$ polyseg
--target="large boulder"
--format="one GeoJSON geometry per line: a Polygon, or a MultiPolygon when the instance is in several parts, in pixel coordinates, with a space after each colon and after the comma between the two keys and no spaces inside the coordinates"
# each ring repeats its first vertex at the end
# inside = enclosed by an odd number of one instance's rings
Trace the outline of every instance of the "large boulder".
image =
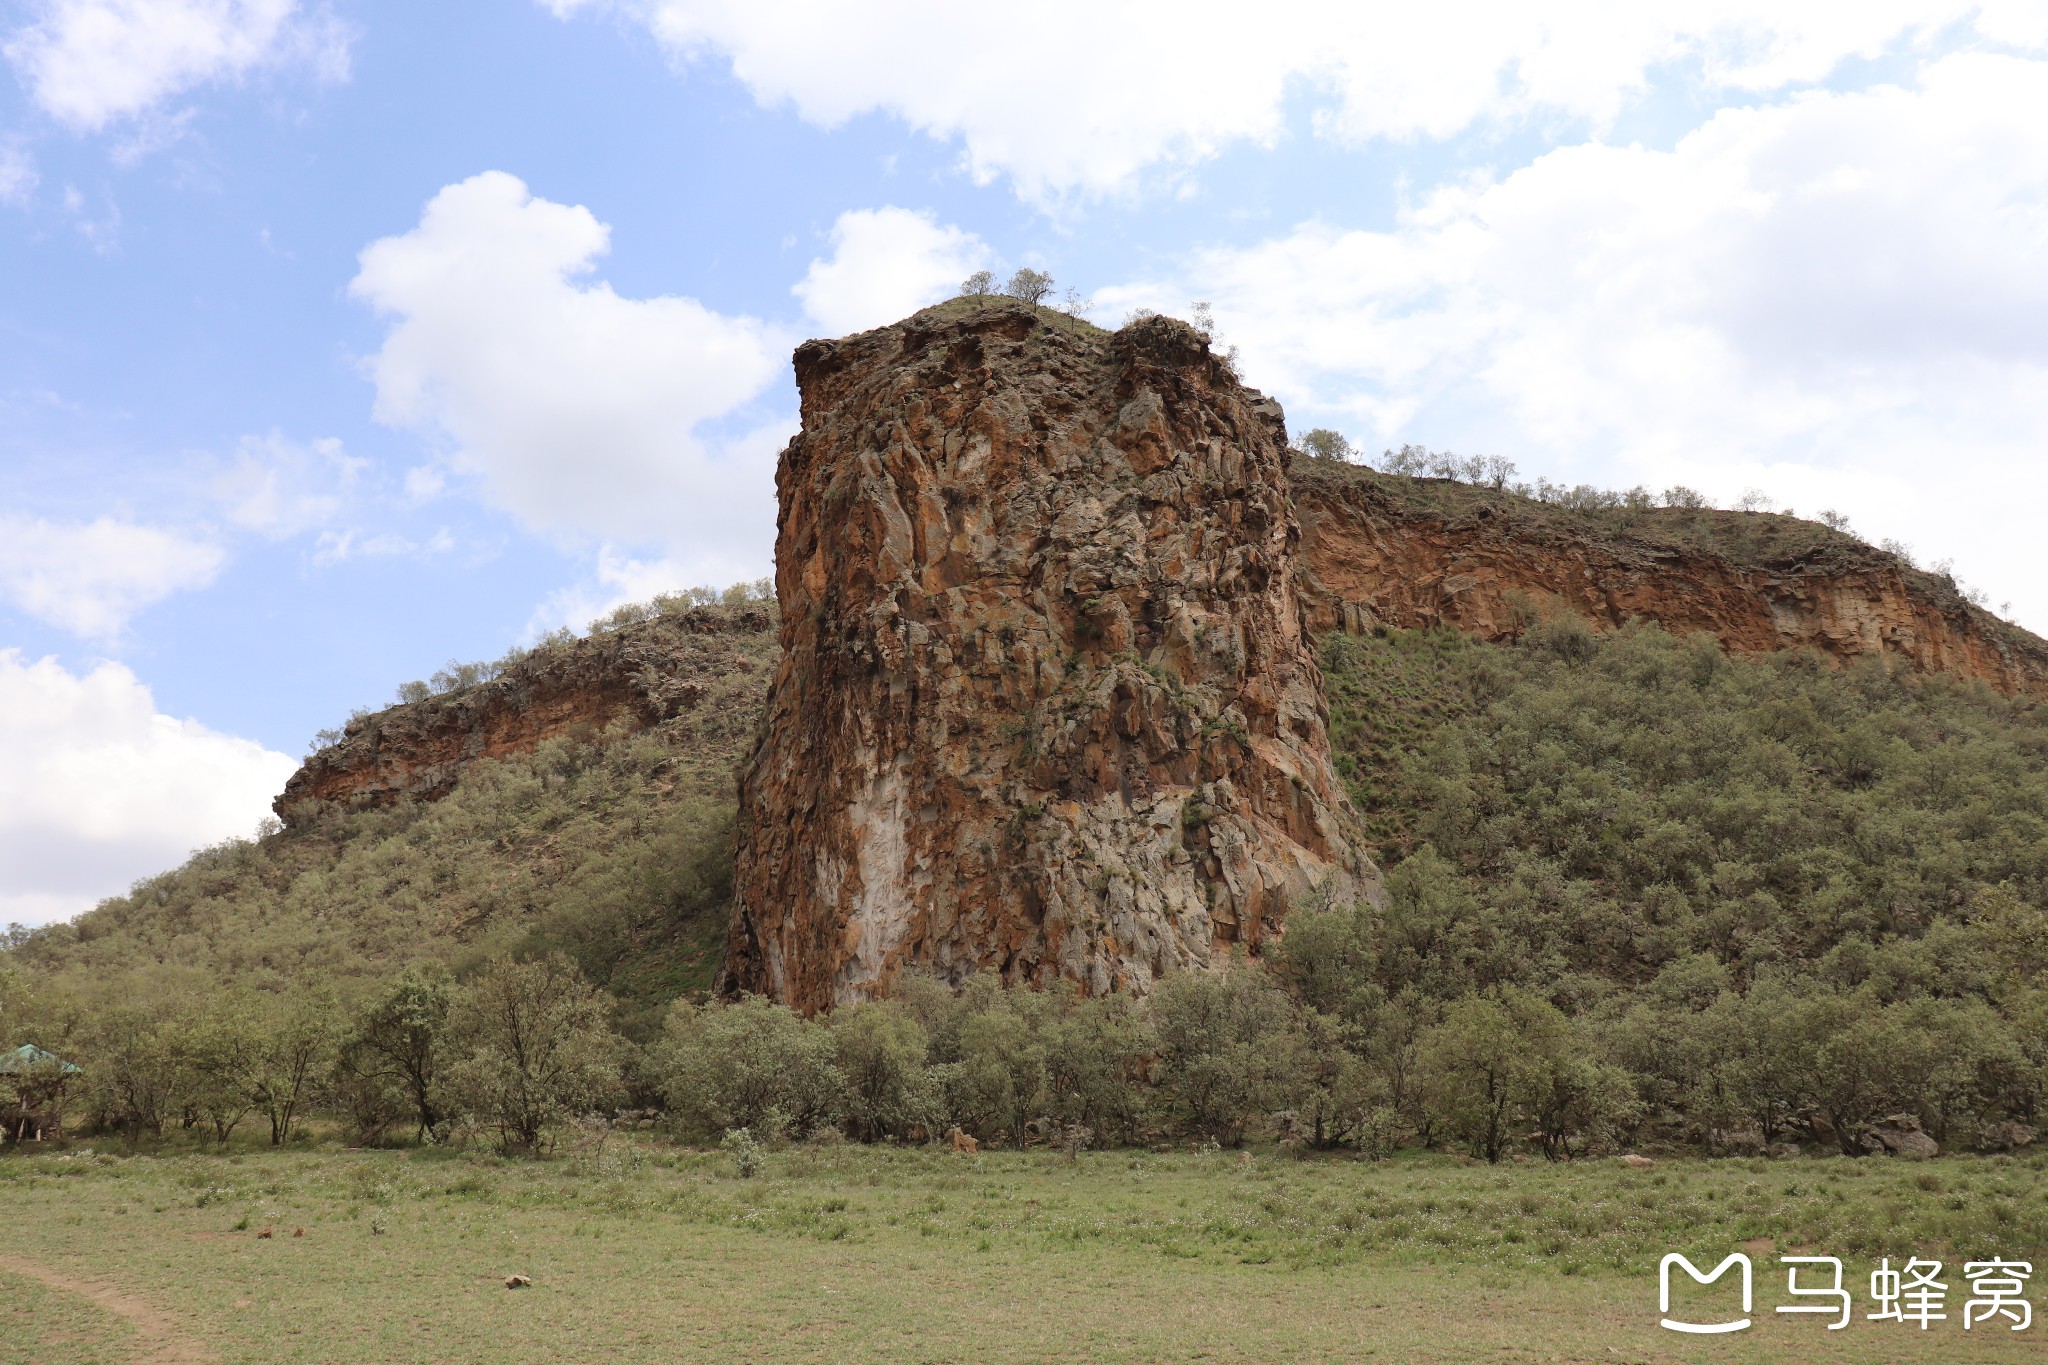
{"type": "Polygon", "coordinates": [[[1912,1114],[1895,1114],[1886,1117],[1863,1134],[1863,1146],[1870,1152],[1921,1158],[1938,1156],[1940,1152],[1939,1144],[1923,1131],[1919,1120],[1912,1114]]]}

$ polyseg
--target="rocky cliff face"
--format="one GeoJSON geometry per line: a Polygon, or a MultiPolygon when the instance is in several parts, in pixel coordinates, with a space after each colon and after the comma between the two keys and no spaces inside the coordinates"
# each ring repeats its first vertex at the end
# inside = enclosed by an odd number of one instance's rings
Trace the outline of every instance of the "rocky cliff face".
{"type": "Polygon", "coordinates": [[[1953,672],[1981,679],[2009,694],[2048,696],[2048,643],[1965,601],[1950,581],[1816,523],[1767,514],[1667,508],[1576,514],[1505,493],[1435,480],[1407,480],[1353,468],[1309,465],[1295,470],[1296,511],[1303,529],[1302,592],[1316,627],[1361,630],[1378,623],[1407,628],[1447,626],[1491,640],[1516,638],[1534,614],[1562,608],[1609,627],[1636,618],[1657,621],[1673,633],[1706,632],[1741,654],[1806,647],[1843,662],[1866,655],[1891,655],[1927,672],[1953,672]]]}
{"type": "Polygon", "coordinates": [[[1290,903],[1321,881],[1375,876],[1349,839],[1345,798],[1331,770],[1319,679],[1294,582],[1297,529],[1289,504],[1280,409],[1239,385],[1187,325],[1155,317],[1113,334],[1015,303],[962,300],[839,342],[810,342],[795,353],[804,429],[782,455],[777,560],[783,648],[761,744],[745,774],[727,984],[812,1009],[882,993],[908,968],[932,969],[955,979],[987,967],[1017,981],[1073,980],[1089,991],[1146,990],[1157,977],[1275,934],[1290,903]]]}
{"type": "Polygon", "coordinates": [[[723,711],[756,711],[773,665],[774,614],[764,609],[697,608],[535,651],[488,683],[351,720],[340,741],[313,754],[291,779],[272,807],[288,826],[304,821],[327,803],[355,806],[388,804],[405,797],[430,799],[446,793],[469,762],[531,751],[550,738],[593,738],[610,727],[638,728],[685,719],[709,698],[723,711]]]}

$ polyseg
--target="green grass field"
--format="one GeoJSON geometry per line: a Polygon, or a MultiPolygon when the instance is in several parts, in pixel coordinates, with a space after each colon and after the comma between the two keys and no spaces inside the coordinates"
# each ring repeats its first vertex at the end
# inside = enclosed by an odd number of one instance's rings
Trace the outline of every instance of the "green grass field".
{"type": "Polygon", "coordinates": [[[1963,1332],[1961,1260],[2034,1255],[2048,1243],[2044,1159],[1666,1161],[1644,1171],[1609,1162],[1486,1168],[1436,1156],[1376,1164],[1231,1154],[982,1154],[826,1145],[771,1152],[763,1175],[742,1181],[724,1156],[613,1142],[604,1155],[531,1162],[438,1152],[300,1151],[128,1156],[86,1152],[0,1157],[2,1360],[807,1360],[1996,1361],[2040,1358],[2048,1330],[1963,1332]],[[1656,1327],[1656,1260],[1674,1249],[1707,1266],[1742,1245],[1757,1261],[1756,1327],[1735,1337],[1686,1339],[1656,1327]],[[1928,1330],[1862,1321],[1869,1260],[1917,1252],[1951,1261],[1950,1320],[1928,1330]],[[1858,1321],[1842,1332],[1769,1311],[1786,1300],[1777,1251],[1842,1255],[1858,1299],[1858,1321]],[[533,1288],[508,1292],[510,1274],[530,1275],[533,1288]]]}

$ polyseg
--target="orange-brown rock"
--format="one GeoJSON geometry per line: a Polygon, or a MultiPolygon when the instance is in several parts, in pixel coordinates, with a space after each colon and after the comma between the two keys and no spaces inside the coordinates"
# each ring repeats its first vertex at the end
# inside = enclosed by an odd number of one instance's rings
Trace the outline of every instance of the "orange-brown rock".
{"type": "Polygon", "coordinates": [[[1563,608],[1604,627],[1644,618],[1676,633],[1706,632],[1732,651],[1751,654],[1806,647],[1841,662],[1868,655],[1894,656],[1923,671],[1962,673],[2009,693],[2048,697],[2048,643],[1965,600],[1952,581],[1817,523],[1772,514],[1671,508],[1574,512],[1498,491],[1437,480],[1417,480],[1304,461],[1294,472],[1295,506],[1302,530],[1302,594],[1317,628],[1450,627],[1491,640],[1516,638],[1534,615],[1563,608]]]}
{"type": "Polygon", "coordinates": [[[684,718],[708,696],[718,693],[722,709],[755,709],[772,665],[773,612],[757,609],[701,608],[668,615],[534,651],[488,682],[353,719],[338,741],[310,756],[272,806],[288,826],[302,821],[326,804],[383,805],[405,798],[430,799],[446,794],[468,763],[530,751],[557,737],[592,738],[613,727],[640,728],[684,718]]]}
{"type": "Polygon", "coordinates": [[[795,353],[804,427],[780,459],[777,566],[783,649],[760,745],[742,779],[736,903],[725,982],[812,1010],[885,992],[906,970],[929,969],[956,980],[984,968],[1025,983],[1070,979],[1089,991],[1147,990],[1156,977],[1274,935],[1291,902],[1324,879],[1374,876],[1348,837],[1348,808],[1330,765],[1321,683],[1296,593],[1284,430],[1278,406],[1239,384],[1193,329],[1160,317],[1111,333],[1018,303],[961,300],[838,342],[809,342],[795,353]]]}

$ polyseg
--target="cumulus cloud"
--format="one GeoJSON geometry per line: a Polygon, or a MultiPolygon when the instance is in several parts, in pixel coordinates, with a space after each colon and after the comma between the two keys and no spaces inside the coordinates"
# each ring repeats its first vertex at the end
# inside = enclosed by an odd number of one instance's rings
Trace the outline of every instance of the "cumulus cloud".
{"type": "Polygon", "coordinates": [[[327,438],[302,445],[273,432],[267,436],[245,436],[228,468],[214,479],[214,492],[230,522],[271,539],[282,539],[327,525],[342,512],[368,462],[348,455],[339,439],[327,438]]]}
{"type": "MultiPolygon", "coordinates": [[[[1255,17],[1221,0],[1045,0],[1024,19],[1006,7],[881,0],[856,6],[793,6],[750,0],[541,0],[560,17],[592,9],[625,13],[644,23],[679,60],[721,59],[763,104],[791,104],[803,118],[829,128],[868,111],[884,111],[937,138],[958,139],[976,176],[1010,175],[1027,198],[1121,189],[1151,165],[1192,165],[1235,143],[1270,144],[1283,133],[1290,96],[1312,99],[1319,134],[1343,140],[1450,136],[1482,121],[1565,117],[1602,125],[1644,92],[1660,69],[1689,69],[1711,88],[1763,92],[1821,80],[1848,58],[1875,55],[1971,21],[1981,8],[1970,0],[1861,0],[1857,3],[1787,5],[1771,0],[1694,0],[1679,4],[1620,6],[1600,0],[1533,5],[1505,0],[1447,0],[1427,5],[1371,5],[1295,0],[1260,7],[1255,17]]],[[[2033,0],[1999,0],[1984,6],[1979,33],[2001,43],[2043,42],[2033,0]]]]}
{"type": "Polygon", "coordinates": [[[252,831],[295,766],[293,760],[256,744],[158,713],[149,690],[126,668],[107,662],[79,676],[50,659],[29,662],[17,650],[0,650],[0,767],[9,777],[0,787],[0,920],[32,923],[67,917],[178,861],[193,848],[252,831]]]}
{"type": "Polygon", "coordinates": [[[210,543],[173,531],[103,517],[88,523],[63,523],[24,517],[0,517],[0,599],[27,614],[87,639],[106,640],[117,637],[134,613],[176,592],[205,587],[215,579],[226,559],[222,550],[210,543]]]}
{"type": "Polygon", "coordinates": [[[722,315],[687,297],[628,299],[589,277],[609,244],[609,229],[587,210],[536,198],[512,175],[492,171],[443,189],[427,206],[418,228],[366,247],[350,292],[393,321],[382,347],[369,362],[379,421],[440,436],[453,470],[480,478],[485,496],[535,529],[691,547],[704,558],[743,553],[773,538],[772,442],[722,439],[705,428],[745,407],[784,372],[790,338],[754,318],[722,315]]]}
{"type": "Polygon", "coordinates": [[[3,49],[38,107],[70,127],[91,132],[144,112],[188,90],[211,81],[240,78],[258,67],[289,62],[305,63],[324,79],[345,79],[348,68],[348,34],[325,12],[305,13],[296,0],[41,0],[37,21],[11,34],[3,49]]]}
{"type": "Polygon", "coordinates": [[[1450,187],[1414,203],[1392,231],[1349,231],[1314,221],[1263,244],[1200,253],[1179,280],[1098,292],[1105,307],[1171,306],[1201,281],[1253,379],[1310,411],[1347,415],[1389,441],[1432,419],[1490,435],[1529,466],[1650,482],[1679,477],[1729,497],[1752,482],[1809,511],[1831,503],[1853,513],[1866,531],[1951,548],[1967,574],[2048,625],[2031,512],[2048,498],[2048,249],[2048,63],[1973,53],[1930,64],[1914,86],[1804,95],[1771,107],[1724,110],[1668,151],[1586,144],[1552,151],[1497,183],[1450,187]]]}
{"type": "Polygon", "coordinates": [[[893,206],[842,213],[831,233],[833,256],[813,260],[804,279],[792,288],[809,316],[833,336],[885,325],[955,292],[962,279],[987,262],[990,252],[977,236],[953,226],[941,226],[930,212],[915,212],[893,206]]]}

